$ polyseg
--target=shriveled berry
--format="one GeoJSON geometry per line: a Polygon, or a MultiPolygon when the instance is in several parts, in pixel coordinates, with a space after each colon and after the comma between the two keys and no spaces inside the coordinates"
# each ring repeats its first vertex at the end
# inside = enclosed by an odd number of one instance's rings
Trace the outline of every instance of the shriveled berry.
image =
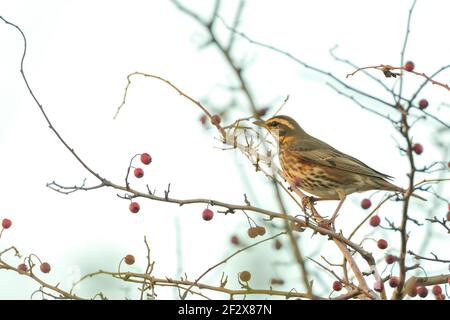
{"type": "Polygon", "coordinates": [[[377,244],[378,248],[383,250],[387,248],[388,246],[388,245],[387,241],[383,239],[379,239],[377,242],[377,244]]]}
{"type": "Polygon", "coordinates": [[[261,226],[257,226],[256,228],[258,233],[258,235],[262,236],[265,235],[266,231],[266,229],[265,228],[261,226]]]}
{"type": "Polygon", "coordinates": [[[144,172],[142,168],[138,168],[134,169],[134,176],[137,178],[142,178],[144,176],[144,172]]]}
{"type": "Polygon", "coordinates": [[[28,266],[24,263],[20,263],[22,264],[19,264],[17,268],[19,273],[22,274],[27,273],[28,271],[28,266]]]}
{"type": "Polygon", "coordinates": [[[280,250],[282,246],[282,244],[280,240],[276,239],[274,245],[274,246],[276,250],[280,250]]]}
{"type": "Polygon", "coordinates": [[[422,286],[418,287],[417,288],[417,294],[422,298],[423,298],[427,297],[428,293],[428,289],[426,287],[422,286]]]}
{"type": "Polygon", "coordinates": [[[214,214],[212,210],[208,209],[206,209],[202,212],[202,216],[203,220],[208,221],[209,221],[213,218],[214,214]]]}
{"type": "Polygon", "coordinates": [[[423,150],[423,146],[421,144],[417,143],[412,146],[412,150],[418,155],[422,154],[424,149],[423,150]]]}
{"type": "Polygon", "coordinates": [[[363,209],[367,209],[371,207],[371,203],[370,199],[366,199],[368,198],[364,199],[361,202],[361,206],[363,209]]]}
{"type": "Polygon", "coordinates": [[[271,284],[274,285],[282,285],[284,284],[284,280],[282,279],[276,278],[272,278],[271,280],[271,284]]]}
{"type": "Polygon", "coordinates": [[[396,259],[395,256],[394,256],[390,254],[389,254],[385,256],[385,262],[388,264],[392,264],[394,263],[396,259]]]}
{"type": "Polygon", "coordinates": [[[405,70],[410,72],[414,70],[415,66],[413,62],[411,61],[407,61],[404,66],[404,68],[405,70]]]}
{"type": "Polygon", "coordinates": [[[372,216],[369,223],[370,223],[371,226],[375,227],[379,225],[381,220],[379,216],[377,215],[373,216],[372,216]]]}
{"type": "Polygon", "coordinates": [[[11,227],[12,223],[13,222],[9,219],[6,218],[2,220],[2,227],[5,229],[7,229],[11,227]]]}
{"type": "Polygon", "coordinates": [[[128,265],[133,265],[135,262],[135,257],[133,255],[129,254],[124,257],[124,262],[128,265]]]}
{"type": "Polygon", "coordinates": [[[342,283],[339,281],[334,281],[332,287],[334,291],[340,291],[342,288],[342,283]]]}
{"type": "Polygon", "coordinates": [[[450,221],[450,211],[448,211],[447,214],[447,221],[450,221]]]}
{"type": "Polygon", "coordinates": [[[152,157],[147,153],[143,153],[142,155],[141,153],[140,159],[143,164],[147,165],[151,163],[152,161],[152,157]]]}
{"type": "Polygon", "coordinates": [[[248,282],[251,278],[251,273],[247,271],[242,271],[241,273],[240,271],[239,277],[242,282],[248,282]]]}
{"type": "Polygon", "coordinates": [[[389,279],[389,283],[390,287],[394,288],[398,286],[399,284],[399,278],[395,276],[393,276],[389,279]]]}
{"type": "Polygon", "coordinates": [[[428,105],[428,101],[425,99],[421,99],[419,102],[419,108],[421,109],[425,109],[428,105]]]}
{"type": "Polygon", "coordinates": [[[256,238],[254,237],[258,236],[258,232],[257,228],[253,227],[250,227],[247,232],[249,237],[252,238],[256,238]]]}
{"type": "Polygon", "coordinates": [[[140,208],[140,205],[136,202],[131,202],[130,206],[129,204],[129,209],[132,213],[136,213],[139,212],[140,208]]]}
{"type": "Polygon", "coordinates": [[[51,267],[49,263],[45,262],[44,262],[40,265],[40,269],[42,273],[49,273],[51,271],[51,267]]]}
{"type": "Polygon", "coordinates": [[[219,115],[213,115],[211,118],[211,123],[214,125],[219,125],[221,121],[221,119],[219,115]]]}

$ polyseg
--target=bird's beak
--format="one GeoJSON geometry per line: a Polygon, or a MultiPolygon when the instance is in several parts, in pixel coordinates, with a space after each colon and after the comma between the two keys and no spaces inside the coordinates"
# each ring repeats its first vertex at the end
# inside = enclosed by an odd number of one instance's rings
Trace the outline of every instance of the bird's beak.
{"type": "Polygon", "coordinates": [[[256,120],[258,121],[253,122],[254,125],[265,128],[266,126],[265,122],[260,120],[256,120]]]}

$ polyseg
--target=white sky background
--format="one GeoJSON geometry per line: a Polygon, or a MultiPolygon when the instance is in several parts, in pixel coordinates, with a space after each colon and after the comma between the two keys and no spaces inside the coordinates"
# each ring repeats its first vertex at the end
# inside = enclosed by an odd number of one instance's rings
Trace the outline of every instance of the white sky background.
{"type": "MultiPolygon", "coordinates": [[[[144,181],[131,180],[144,191],[146,182],[160,194],[171,183],[171,196],[178,198],[210,198],[241,204],[248,189],[241,179],[242,172],[252,172],[252,166],[238,151],[219,151],[215,132],[204,130],[198,122],[199,112],[196,107],[156,80],[135,78],[130,88],[127,103],[116,120],[111,119],[122,99],[127,74],[136,70],[164,76],[194,98],[226,104],[223,86],[234,80],[232,72],[215,48],[197,49],[207,37],[199,25],[179,11],[168,1],[3,1],[0,5],[0,15],[21,27],[29,40],[25,69],[32,88],[59,132],[91,168],[116,183],[123,180],[129,160],[136,153],[149,152],[155,161],[145,169],[144,181]]],[[[142,271],[146,264],[143,237],[147,235],[156,264],[155,275],[177,277],[175,218],[180,218],[183,270],[192,279],[233,251],[229,244],[229,236],[236,233],[246,239],[246,217],[241,213],[225,216],[217,213],[211,222],[201,220],[202,205],[183,206],[140,200],[141,210],[136,216],[128,212],[128,201],[119,199],[112,188],[63,196],[44,186],[53,180],[66,185],[80,184],[86,176],[89,182],[95,182],[50,131],[27,91],[18,71],[23,41],[15,29],[0,22],[0,147],[1,153],[0,218],[9,217],[14,224],[0,240],[0,249],[14,243],[24,254],[33,252],[52,264],[53,271],[44,278],[54,282],[70,283],[78,267],[82,273],[103,269],[115,270],[122,256],[131,252],[138,260],[131,270],[142,271]]],[[[337,54],[360,65],[399,64],[410,1],[248,1],[239,29],[255,39],[283,49],[313,65],[332,72],[350,84],[386,99],[390,97],[361,74],[345,80],[345,75],[352,70],[331,58],[327,50],[339,43],[337,54]]],[[[260,106],[290,94],[290,100],[282,111],[297,119],[307,132],[356,157],[378,170],[394,176],[398,185],[406,186],[407,160],[399,155],[393,138],[401,140],[388,122],[363,110],[325,85],[326,80],[282,56],[254,46],[241,39],[236,44],[235,57],[250,66],[246,74],[260,106]]],[[[413,17],[406,58],[415,61],[417,71],[431,73],[450,62],[448,1],[418,1],[413,17]]],[[[270,243],[229,262],[225,270],[230,276],[230,285],[235,286],[236,271],[247,269],[253,272],[256,286],[267,287],[273,274],[297,282],[298,267],[278,270],[272,263],[274,251],[270,243]]],[[[419,167],[442,159],[443,155],[434,145],[437,140],[449,143],[449,130],[436,135],[436,122],[428,121],[414,127],[413,136],[426,150],[417,160],[419,167]]],[[[0,274],[0,299],[28,298],[38,285],[22,277],[2,270],[0,274]]],[[[350,196],[337,223],[347,234],[365,215],[358,205],[367,192],[350,196]]],[[[254,190],[251,203],[276,210],[276,203],[268,183],[261,174],[251,173],[249,179],[254,190]]],[[[137,290],[128,292],[124,283],[107,281],[85,283],[80,292],[92,295],[100,289],[114,298],[136,297],[137,290]]],[[[449,122],[449,108],[437,110],[440,103],[449,101],[449,92],[439,87],[428,86],[421,95],[430,101],[429,111],[449,122]]],[[[314,250],[323,244],[323,252],[337,251],[324,238],[305,234],[299,239],[307,255],[319,256],[314,250]]],[[[411,216],[423,220],[431,207],[431,214],[442,216],[448,210],[445,202],[420,204],[414,200],[411,216]]],[[[188,1],[190,9],[209,14],[213,1],[188,1]]],[[[388,204],[379,213],[399,222],[399,204],[388,204]]],[[[408,74],[405,78],[405,92],[412,92],[423,80],[408,74]]],[[[225,1],[222,16],[230,23],[237,1],[225,1]]],[[[423,242],[419,230],[413,227],[412,247],[423,242]]],[[[436,252],[443,251],[445,238],[430,244],[436,252]]],[[[373,242],[365,245],[378,258],[384,257],[373,242]]],[[[336,203],[319,204],[319,211],[333,211],[336,203]]],[[[204,279],[217,283],[223,269],[204,279]]],[[[161,290],[159,298],[173,298],[173,291],[161,290]]],[[[444,72],[437,79],[450,83],[450,72],[444,72]]],[[[247,108],[241,107],[234,117],[248,116],[247,108]]],[[[393,248],[400,245],[397,234],[390,242],[393,248]]],[[[283,261],[291,261],[291,254],[276,256],[283,261]]],[[[384,111],[383,106],[369,102],[371,107],[384,111]]],[[[448,199],[450,190],[447,186],[441,194],[448,199]]],[[[381,231],[376,231],[373,238],[387,236],[381,231]]],[[[382,79],[390,86],[394,80],[382,79]]],[[[373,231],[368,228],[359,235],[373,231]]]]}

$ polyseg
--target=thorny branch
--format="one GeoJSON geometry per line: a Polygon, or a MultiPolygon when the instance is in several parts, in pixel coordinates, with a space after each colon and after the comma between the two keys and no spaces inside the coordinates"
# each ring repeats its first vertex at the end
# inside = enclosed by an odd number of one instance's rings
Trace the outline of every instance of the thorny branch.
{"type": "Polygon", "coordinates": [[[425,260],[437,262],[446,263],[450,263],[450,260],[447,260],[438,258],[438,256],[432,252],[429,253],[433,256],[433,258],[427,257],[422,256],[417,254],[410,250],[408,250],[408,254],[413,255],[415,259],[420,260],[425,260]]]}
{"type": "MultiPolygon", "coordinates": [[[[392,77],[403,76],[401,75],[403,74],[399,73],[392,72],[392,70],[406,70],[404,66],[398,67],[396,67],[388,65],[381,64],[379,65],[362,67],[358,68],[354,71],[353,72],[346,75],[347,78],[354,75],[361,70],[374,69],[382,71],[386,78],[392,77]]],[[[419,76],[426,78],[426,82],[430,82],[434,85],[440,86],[450,91],[450,88],[448,84],[445,84],[441,82],[434,80],[432,76],[431,77],[422,72],[418,72],[413,70],[409,71],[408,69],[408,72],[412,73],[419,76]]]]}

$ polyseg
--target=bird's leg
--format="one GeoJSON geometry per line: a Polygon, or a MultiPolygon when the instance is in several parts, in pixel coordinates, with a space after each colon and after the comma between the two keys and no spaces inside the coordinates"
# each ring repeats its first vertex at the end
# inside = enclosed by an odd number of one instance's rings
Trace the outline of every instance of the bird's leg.
{"type": "Polygon", "coordinates": [[[309,207],[313,205],[316,199],[317,198],[315,198],[311,196],[305,196],[301,198],[301,202],[304,208],[309,207]]]}
{"type": "Polygon", "coordinates": [[[314,203],[318,198],[312,196],[308,196],[304,195],[301,191],[300,193],[296,192],[296,190],[300,190],[300,179],[294,178],[293,179],[289,178],[288,179],[289,186],[288,189],[289,191],[294,192],[301,197],[301,202],[302,208],[306,214],[306,208],[311,208],[313,215],[317,214],[313,206],[314,203]]]}
{"type": "Polygon", "coordinates": [[[317,219],[322,220],[322,218],[315,208],[314,206],[314,202],[317,198],[310,196],[305,196],[301,198],[301,202],[302,206],[304,209],[304,213],[308,216],[312,216],[316,221],[317,219]],[[306,210],[308,208],[309,208],[311,212],[311,215],[308,214],[306,210]]]}
{"type": "Polygon", "coordinates": [[[339,196],[340,201],[335,211],[330,220],[329,220],[331,224],[334,224],[334,222],[337,217],[338,213],[344,202],[346,198],[346,194],[343,192],[339,190],[337,192],[339,196]]]}

